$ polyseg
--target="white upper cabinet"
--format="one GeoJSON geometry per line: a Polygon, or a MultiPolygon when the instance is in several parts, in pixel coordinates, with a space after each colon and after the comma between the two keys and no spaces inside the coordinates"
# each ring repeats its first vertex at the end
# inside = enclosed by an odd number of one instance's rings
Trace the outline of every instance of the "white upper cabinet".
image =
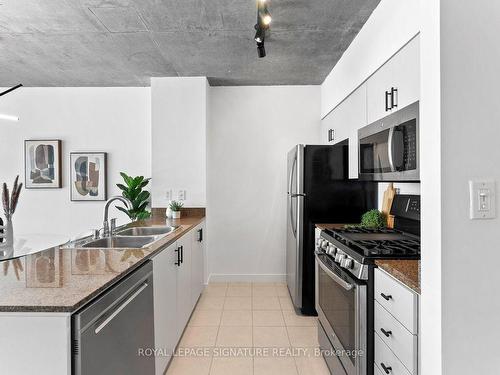
{"type": "Polygon", "coordinates": [[[418,100],[420,96],[420,45],[419,36],[417,36],[404,47],[367,80],[367,123],[369,124],[381,118],[418,100]]]}
{"type": "Polygon", "coordinates": [[[338,107],[322,120],[322,144],[335,144],[349,139],[349,178],[358,178],[358,157],[357,146],[358,138],[357,133],[359,128],[363,127],[367,124],[366,111],[366,85],[363,84],[341,103],[338,107]]]}
{"type": "Polygon", "coordinates": [[[420,99],[420,43],[419,36],[417,36],[412,40],[370,77],[321,121],[320,144],[335,144],[347,140],[349,141],[349,178],[358,178],[358,130],[363,127],[390,114],[420,99]]]}

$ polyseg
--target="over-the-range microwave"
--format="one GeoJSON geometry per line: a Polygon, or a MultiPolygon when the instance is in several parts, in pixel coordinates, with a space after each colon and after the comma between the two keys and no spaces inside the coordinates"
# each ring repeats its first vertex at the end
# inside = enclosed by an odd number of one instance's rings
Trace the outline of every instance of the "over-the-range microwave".
{"type": "Polygon", "coordinates": [[[359,130],[358,134],[359,144],[359,178],[364,180],[385,181],[420,181],[419,166],[419,102],[417,101],[359,130]]]}

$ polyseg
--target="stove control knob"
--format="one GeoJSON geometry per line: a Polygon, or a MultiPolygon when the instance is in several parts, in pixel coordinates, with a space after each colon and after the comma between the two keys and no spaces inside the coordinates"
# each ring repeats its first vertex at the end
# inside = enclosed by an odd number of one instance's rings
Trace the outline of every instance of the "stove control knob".
{"type": "Polygon", "coordinates": [[[332,245],[329,245],[327,253],[332,256],[336,256],[335,255],[337,251],[336,247],[332,245]]]}
{"type": "Polygon", "coordinates": [[[353,260],[349,258],[344,258],[342,262],[341,267],[348,269],[352,269],[354,264],[353,260]]]}
{"type": "Polygon", "coordinates": [[[335,254],[335,262],[339,263],[343,262],[341,261],[347,256],[343,254],[340,253],[340,252],[337,252],[336,256],[335,254]]]}
{"type": "Polygon", "coordinates": [[[323,240],[320,247],[324,250],[326,250],[328,246],[328,241],[324,240],[323,240]]]}

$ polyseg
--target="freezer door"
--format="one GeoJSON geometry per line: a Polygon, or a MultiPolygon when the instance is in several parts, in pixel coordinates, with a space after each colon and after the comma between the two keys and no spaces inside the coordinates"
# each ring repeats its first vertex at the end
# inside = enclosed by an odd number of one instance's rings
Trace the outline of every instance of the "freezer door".
{"type": "Polygon", "coordinates": [[[287,282],[288,288],[294,305],[299,309],[302,305],[302,242],[303,232],[302,228],[303,212],[303,204],[304,196],[302,192],[303,186],[302,180],[303,174],[303,145],[298,145],[288,153],[288,168],[287,179],[288,183],[287,196],[287,248],[286,252],[287,282]]]}

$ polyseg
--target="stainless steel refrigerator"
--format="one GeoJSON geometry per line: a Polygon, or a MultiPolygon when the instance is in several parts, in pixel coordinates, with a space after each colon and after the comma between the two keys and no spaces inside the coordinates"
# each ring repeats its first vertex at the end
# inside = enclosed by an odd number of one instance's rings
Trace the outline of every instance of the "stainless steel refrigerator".
{"type": "Polygon", "coordinates": [[[315,305],[314,276],[315,224],[322,223],[359,223],[362,214],[368,210],[376,207],[377,186],[374,182],[368,181],[349,180],[348,145],[347,141],[336,145],[296,145],[288,154],[287,192],[288,198],[287,209],[286,274],[288,288],[295,308],[305,315],[316,315],[315,305]]]}

